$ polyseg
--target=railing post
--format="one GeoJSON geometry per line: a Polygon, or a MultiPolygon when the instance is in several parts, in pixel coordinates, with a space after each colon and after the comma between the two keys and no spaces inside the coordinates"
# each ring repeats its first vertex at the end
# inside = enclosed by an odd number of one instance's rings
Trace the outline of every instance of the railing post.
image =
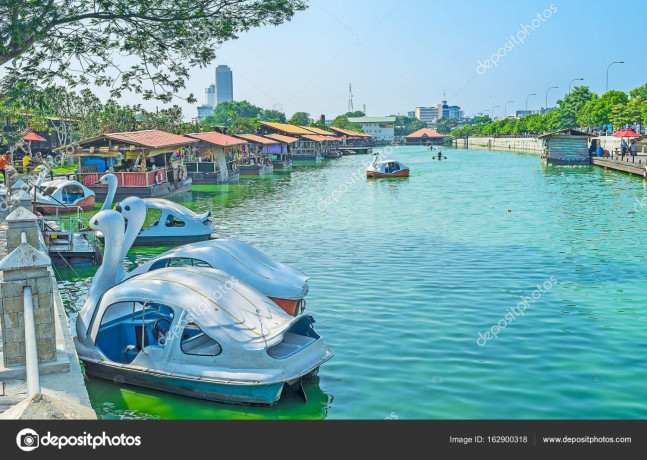
{"type": "Polygon", "coordinates": [[[30,286],[26,286],[23,291],[24,318],[25,358],[27,389],[28,397],[40,392],[40,383],[38,362],[37,338],[36,333],[32,295],[32,290],[30,286]]]}

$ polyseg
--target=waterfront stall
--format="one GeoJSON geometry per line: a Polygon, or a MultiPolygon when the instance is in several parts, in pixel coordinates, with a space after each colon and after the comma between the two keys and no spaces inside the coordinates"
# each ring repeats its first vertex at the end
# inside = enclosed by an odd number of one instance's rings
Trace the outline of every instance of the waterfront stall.
{"type": "Polygon", "coordinates": [[[303,138],[312,142],[312,149],[309,153],[313,153],[316,155],[320,155],[325,158],[335,158],[341,156],[341,152],[337,150],[338,139],[332,136],[326,136],[315,134],[310,135],[304,135],[303,138]]]}
{"type": "Polygon", "coordinates": [[[243,146],[247,145],[247,141],[216,132],[186,134],[186,136],[200,141],[193,147],[193,157],[186,162],[187,174],[195,184],[211,184],[233,182],[239,180],[239,174],[237,162],[241,160],[243,146]]]}
{"type": "Polygon", "coordinates": [[[163,197],[179,191],[190,190],[192,180],[187,174],[184,158],[188,147],[199,142],[198,140],[157,130],[148,130],[135,132],[115,133],[106,133],[58,148],[68,156],[78,158],[77,180],[94,192],[98,201],[106,198],[108,186],[98,182],[101,177],[109,172],[117,175],[118,185],[115,199],[120,200],[129,196],[150,197],[163,197]]]}
{"type": "Polygon", "coordinates": [[[300,140],[298,138],[276,134],[270,134],[263,136],[272,139],[278,142],[278,144],[270,146],[270,152],[272,155],[272,161],[274,174],[289,174],[292,169],[292,156],[291,151],[293,145],[300,140]]]}
{"type": "Polygon", "coordinates": [[[239,175],[269,175],[273,174],[273,168],[270,150],[272,146],[277,144],[277,141],[253,134],[237,134],[236,137],[247,141],[247,145],[242,146],[242,156],[238,165],[239,175]]]}
{"type": "Polygon", "coordinates": [[[351,130],[334,127],[329,128],[339,137],[341,145],[337,148],[345,155],[360,153],[370,153],[372,149],[370,140],[371,136],[367,134],[351,130]]]}
{"type": "Polygon", "coordinates": [[[291,149],[292,161],[319,161],[323,159],[321,152],[318,152],[314,141],[304,137],[306,136],[313,135],[313,131],[307,128],[283,123],[261,122],[261,135],[276,134],[285,135],[298,138],[298,140],[291,149]]]}
{"type": "Polygon", "coordinates": [[[595,136],[590,133],[568,128],[538,136],[542,141],[542,163],[552,165],[591,165],[591,160],[589,153],[589,139],[595,136]]]}
{"type": "Polygon", "coordinates": [[[446,137],[445,135],[440,134],[434,130],[427,128],[423,128],[410,134],[405,137],[405,141],[407,145],[442,145],[446,137]]]}

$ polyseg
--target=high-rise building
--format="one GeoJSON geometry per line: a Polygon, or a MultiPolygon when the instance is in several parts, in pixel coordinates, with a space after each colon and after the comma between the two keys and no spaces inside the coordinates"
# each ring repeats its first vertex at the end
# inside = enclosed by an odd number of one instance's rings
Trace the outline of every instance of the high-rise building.
{"type": "Polygon", "coordinates": [[[216,89],[215,84],[211,84],[210,86],[205,89],[205,99],[206,101],[205,105],[213,107],[215,107],[216,103],[216,89]]]}
{"type": "Polygon", "coordinates": [[[416,107],[414,112],[417,119],[424,122],[428,124],[435,123],[438,118],[439,118],[438,113],[438,107],[416,107]]]}
{"type": "Polygon", "coordinates": [[[216,81],[215,85],[216,93],[216,104],[226,101],[233,101],[233,75],[231,69],[226,65],[218,65],[215,74],[216,81]]]}

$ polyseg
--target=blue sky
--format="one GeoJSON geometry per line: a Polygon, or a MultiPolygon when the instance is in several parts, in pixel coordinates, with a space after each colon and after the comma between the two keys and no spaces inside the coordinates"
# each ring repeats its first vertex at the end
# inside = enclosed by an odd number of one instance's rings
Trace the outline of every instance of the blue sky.
{"type": "MultiPolygon", "coordinates": [[[[468,115],[498,107],[494,114],[501,117],[505,101],[515,101],[508,105],[508,113],[525,107],[526,95],[537,94],[529,99],[529,109],[543,107],[548,86],[560,86],[549,93],[549,106],[567,92],[570,80],[579,78],[595,92],[604,92],[607,65],[613,61],[626,61],[611,67],[609,88],[628,91],[647,82],[647,61],[642,57],[647,41],[641,19],[647,14],[646,3],[638,1],[498,1],[346,0],[311,0],[309,9],[296,15],[290,23],[253,30],[222,46],[217,59],[208,69],[194,69],[187,91],[193,92],[203,102],[204,87],[212,83],[215,65],[228,64],[234,72],[234,99],[245,100],[266,108],[281,107],[289,117],[294,111],[308,111],[314,118],[324,113],[328,119],[347,110],[348,84],[352,83],[356,110],[366,104],[368,115],[404,114],[415,107],[439,103],[445,90],[449,104],[460,105],[468,115]],[[546,10],[543,21],[535,20],[536,29],[527,28],[524,43],[500,52],[499,64],[479,74],[476,66],[504,47],[511,34],[523,39],[522,25],[533,26],[533,21],[546,10]]],[[[196,116],[196,106],[177,100],[188,118],[196,116]]]]}

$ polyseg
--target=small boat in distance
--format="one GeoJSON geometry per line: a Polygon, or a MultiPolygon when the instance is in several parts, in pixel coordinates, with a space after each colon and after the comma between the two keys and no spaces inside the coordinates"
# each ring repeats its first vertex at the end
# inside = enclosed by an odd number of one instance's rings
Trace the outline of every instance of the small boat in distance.
{"type": "Polygon", "coordinates": [[[379,161],[379,156],[374,152],[375,157],[373,161],[367,169],[366,173],[368,178],[386,178],[393,177],[400,178],[409,176],[409,168],[398,161],[394,160],[387,160],[379,161]]]}

